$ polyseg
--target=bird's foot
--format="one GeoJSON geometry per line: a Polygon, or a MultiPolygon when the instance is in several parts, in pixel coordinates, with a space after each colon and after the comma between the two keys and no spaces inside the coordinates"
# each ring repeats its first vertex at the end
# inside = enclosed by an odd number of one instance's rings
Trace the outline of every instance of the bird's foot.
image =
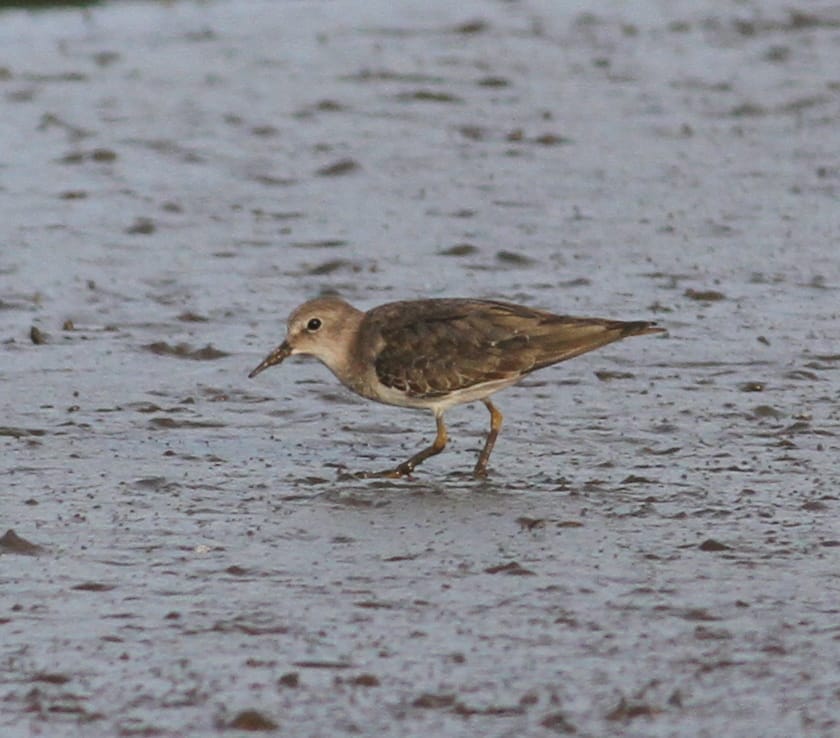
{"type": "Polygon", "coordinates": [[[376,472],[358,472],[347,475],[349,478],[358,479],[399,479],[411,476],[414,466],[404,463],[392,469],[376,472]]]}

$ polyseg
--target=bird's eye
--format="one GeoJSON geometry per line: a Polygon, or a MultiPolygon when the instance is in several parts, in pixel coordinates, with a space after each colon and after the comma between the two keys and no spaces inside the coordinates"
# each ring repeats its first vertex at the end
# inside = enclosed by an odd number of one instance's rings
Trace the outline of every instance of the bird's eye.
{"type": "Polygon", "coordinates": [[[308,321],[306,327],[307,331],[311,332],[315,332],[320,329],[322,323],[319,318],[313,318],[308,321]]]}

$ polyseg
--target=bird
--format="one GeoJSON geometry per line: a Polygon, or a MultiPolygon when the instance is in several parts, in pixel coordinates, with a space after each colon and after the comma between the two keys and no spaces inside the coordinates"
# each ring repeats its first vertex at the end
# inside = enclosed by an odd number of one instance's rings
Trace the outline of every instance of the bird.
{"type": "Polygon", "coordinates": [[[627,337],[665,332],[653,321],[625,321],[555,314],[514,303],[487,299],[455,298],[415,299],[384,304],[363,312],[337,296],[328,295],[309,300],[293,311],[288,319],[285,339],[249,373],[250,379],[293,355],[312,355],[328,367],[344,386],[364,398],[391,405],[432,411],[437,424],[434,442],[398,465],[381,472],[361,472],[355,476],[400,478],[410,476],[418,465],[443,451],[449,439],[443,413],[455,406],[481,400],[490,413],[490,428],[473,470],[475,477],[487,477],[488,463],[504,418],[489,397],[533,372],[627,337]]]}

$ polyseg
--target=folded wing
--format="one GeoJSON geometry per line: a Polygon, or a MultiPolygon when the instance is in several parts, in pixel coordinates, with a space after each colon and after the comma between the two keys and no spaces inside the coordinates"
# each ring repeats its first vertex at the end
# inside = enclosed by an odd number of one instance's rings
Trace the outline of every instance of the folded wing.
{"type": "Polygon", "coordinates": [[[369,329],[379,333],[378,351],[374,359],[375,372],[383,384],[416,397],[431,398],[484,383],[517,379],[524,374],[587,352],[628,336],[662,331],[650,322],[628,322],[556,315],[502,302],[452,299],[427,301],[420,309],[404,310],[399,303],[383,305],[368,315],[369,329]]]}

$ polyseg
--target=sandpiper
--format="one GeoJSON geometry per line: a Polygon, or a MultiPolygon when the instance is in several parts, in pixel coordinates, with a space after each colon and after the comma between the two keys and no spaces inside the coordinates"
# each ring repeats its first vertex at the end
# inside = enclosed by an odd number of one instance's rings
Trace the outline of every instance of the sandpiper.
{"type": "Polygon", "coordinates": [[[486,476],[488,461],[504,418],[488,396],[520,381],[527,374],[630,336],[663,332],[654,322],[613,320],[557,315],[512,303],[474,299],[428,299],[387,303],[364,313],[338,297],[328,296],[308,301],[296,309],[288,319],[286,339],[249,373],[249,378],[295,354],[312,355],[325,364],[346,387],[365,398],[392,405],[433,411],[438,431],[433,443],[393,469],[378,473],[358,475],[397,477],[409,476],[420,463],[442,451],[448,439],[443,412],[456,405],[481,400],[490,411],[490,429],[474,469],[475,476],[486,476]]]}

